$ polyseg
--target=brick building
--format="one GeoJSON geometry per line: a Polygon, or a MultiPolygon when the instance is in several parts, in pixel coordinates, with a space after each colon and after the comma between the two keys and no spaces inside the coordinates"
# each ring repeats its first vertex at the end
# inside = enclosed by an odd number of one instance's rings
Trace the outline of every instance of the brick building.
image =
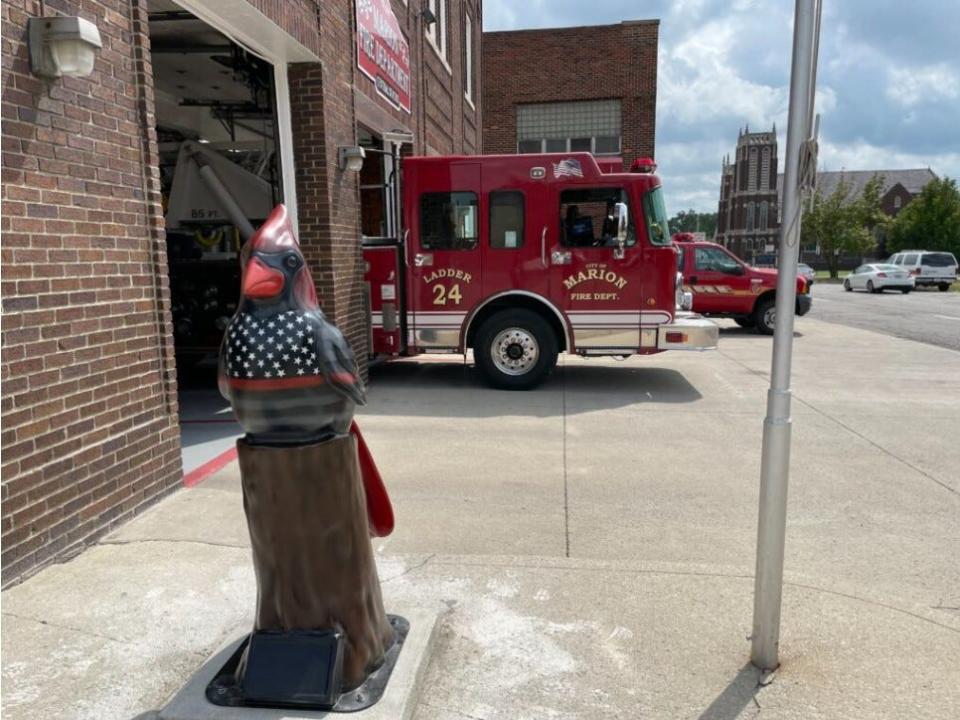
{"type": "MultiPolygon", "coordinates": [[[[425,4],[400,0],[3,0],[2,255],[2,565],[4,586],[91,541],[178,487],[182,476],[178,416],[178,369],[208,361],[238,292],[237,234],[217,209],[203,208],[198,191],[174,203],[178,173],[188,178],[192,161],[181,158],[183,148],[198,142],[223,171],[251,193],[251,209],[284,201],[292,213],[326,313],[344,330],[359,357],[366,357],[367,332],[359,235],[390,232],[383,210],[385,193],[375,186],[390,175],[382,150],[386,132],[408,153],[473,153],[479,150],[481,0],[428,0],[425,4]],[[96,24],[102,43],[91,75],[84,77],[40,77],[32,71],[27,44],[28,19],[53,15],[79,16],[96,24]],[[360,173],[341,168],[339,149],[360,146],[369,151],[360,173]]],[[[264,215],[259,208],[246,213],[255,221],[264,215]]]]}
{"type": "MultiPolygon", "coordinates": [[[[849,200],[854,200],[860,197],[865,185],[876,176],[883,177],[880,201],[880,209],[891,218],[896,217],[902,209],[916,197],[930,181],[936,179],[936,174],[929,168],[922,169],[841,171],[818,171],[816,184],[817,192],[822,197],[829,197],[840,187],[841,183],[847,187],[849,200]]],[[[879,230],[876,236],[877,246],[866,255],[885,260],[889,254],[886,247],[886,236],[884,230],[879,230]]],[[[817,246],[803,246],[802,251],[804,260],[817,267],[824,262],[817,246]]],[[[862,257],[845,257],[841,258],[841,267],[849,269],[861,263],[862,257]]],[[[778,177],[778,194],[782,194],[783,177],[781,173],[778,177]]]]}
{"type": "Polygon", "coordinates": [[[590,151],[599,156],[622,157],[627,166],[637,157],[654,157],[655,143],[658,35],[659,20],[626,21],[616,25],[483,33],[483,151],[489,153],[590,151]]]}
{"type": "Polygon", "coordinates": [[[775,124],[771,131],[750,133],[748,128],[739,132],[734,159],[724,158],[722,166],[720,195],[715,242],[725,245],[741,258],[751,262],[761,254],[773,252],[779,237],[779,220],[777,186],[777,144],[775,124]]]}

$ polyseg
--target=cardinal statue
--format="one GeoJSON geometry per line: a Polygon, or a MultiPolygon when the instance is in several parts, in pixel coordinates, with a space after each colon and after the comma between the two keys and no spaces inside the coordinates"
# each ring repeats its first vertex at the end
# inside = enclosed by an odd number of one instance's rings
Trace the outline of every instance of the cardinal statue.
{"type": "MultiPolygon", "coordinates": [[[[255,631],[233,676],[251,702],[262,704],[275,696],[257,696],[257,668],[274,667],[275,657],[262,647],[298,635],[306,643],[327,632],[342,655],[330,668],[326,706],[332,707],[336,693],[358,687],[382,664],[396,637],[383,607],[370,536],[389,534],[393,526],[392,507],[371,455],[353,419],[355,407],[366,399],[356,359],[343,335],[321,312],[312,279],[284,206],[279,204],[242,249],[242,294],[236,312],[226,330],[219,358],[219,386],[246,434],[237,442],[243,494],[258,587],[255,631]]],[[[294,678],[300,666],[291,666],[272,676],[294,678]]],[[[299,657],[292,649],[286,656],[299,657]]]]}
{"type": "Polygon", "coordinates": [[[243,248],[242,296],[237,311],[226,330],[219,360],[219,385],[251,445],[300,445],[317,442],[349,432],[356,436],[372,534],[383,537],[393,531],[393,511],[383,483],[353,416],[357,404],[365,404],[365,394],[356,359],[340,330],[327,321],[319,306],[314,285],[285,208],[281,203],[243,248]]]}

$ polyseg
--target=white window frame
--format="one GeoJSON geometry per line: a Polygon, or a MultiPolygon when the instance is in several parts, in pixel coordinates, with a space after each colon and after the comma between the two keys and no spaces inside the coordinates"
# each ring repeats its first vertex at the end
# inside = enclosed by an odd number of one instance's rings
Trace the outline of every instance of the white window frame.
{"type": "Polygon", "coordinates": [[[427,6],[436,18],[436,22],[425,27],[424,32],[428,42],[448,72],[452,74],[452,70],[447,60],[447,33],[446,18],[447,12],[446,8],[448,0],[427,0],[427,6]]]}
{"type": "Polygon", "coordinates": [[[475,109],[473,98],[473,23],[469,13],[469,8],[465,8],[464,20],[465,34],[465,84],[464,96],[471,108],[475,109]]]}
{"type": "MultiPolygon", "coordinates": [[[[598,155],[596,151],[596,136],[591,136],[591,147],[589,152],[600,157],[610,157],[622,155],[622,135],[618,136],[619,143],[618,147],[619,149],[615,152],[602,153],[598,155]]],[[[547,138],[540,138],[540,153],[554,152],[546,149],[547,138]]],[[[574,152],[570,149],[572,138],[564,138],[565,143],[564,150],[555,152],[574,152]]],[[[536,139],[517,140],[517,154],[520,154],[520,142],[536,142],[536,139]]],[[[552,140],[559,140],[562,138],[549,138],[552,140]]]]}

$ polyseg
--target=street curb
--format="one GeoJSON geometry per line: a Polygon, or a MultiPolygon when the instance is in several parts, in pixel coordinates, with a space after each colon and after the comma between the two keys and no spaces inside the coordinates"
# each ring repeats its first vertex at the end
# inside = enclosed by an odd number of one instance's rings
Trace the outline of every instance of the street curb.
{"type": "Polygon", "coordinates": [[[231,462],[237,459],[237,448],[233,446],[219,455],[184,475],[182,482],[185,487],[194,487],[211,475],[218,471],[231,462]]]}

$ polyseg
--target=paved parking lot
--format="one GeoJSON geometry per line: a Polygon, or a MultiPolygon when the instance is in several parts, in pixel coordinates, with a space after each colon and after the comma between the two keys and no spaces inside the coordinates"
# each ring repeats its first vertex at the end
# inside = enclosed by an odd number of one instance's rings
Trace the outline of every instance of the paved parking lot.
{"type": "MultiPolygon", "coordinates": [[[[960,472],[960,356],[955,351],[808,318],[798,320],[794,359],[794,424],[780,672],[772,685],[761,688],[748,661],[761,433],[771,341],[724,322],[720,351],[701,354],[670,353],[625,361],[566,359],[546,385],[528,394],[488,390],[461,360],[438,357],[400,362],[374,370],[369,403],[359,418],[396,506],[397,530],[375,542],[386,604],[394,613],[415,607],[443,612],[443,626],[414,720],[593,718],[954,718],[960,715],[960,472]]],[[[256,594],[235,463],[194,488],[182,490],[77,558],[49,569],[4,594],[4,718],[126,719],[159,706],[221,641],[249,627],[256,594]]]]}
{"type": "Polygon", "coordinates": [[[829,322],[867,329],[898,337],[911,339],[960,351],[960,293],[925,289],[918,289],[906,295],[891,290],[880,294],[872,294],[861,291],[845,292],[841,284],[815,283],[812,289],[814,300],[809,317],[829,322]]]}
{"type": "MultiPolygon", "coordinates": [[[[361,421],[375,454],[383,460],[398,510],[398,532],[381,543],[384,551],[520,554],[752,566],[761,436],[771,341],[724,322],[719,352],[700,354],[669,353],[626,361],[566,359],[544,387],[529,393],[494,392],[480,385],[472,368],[443,357],[400,362],[376,370],[361,421]]],[[[795,341],[793,462],[789,567],[810,576],[877,590],[878,581],[899,597],[932,606],[960,587],[960,571],[952,554],[933,549],[941,540],[960,552],[960,443],[960,357],[953,351],[891,340],[872,333],[800,318],[795,341]],[[877,562],[888,568],[878,579],[877,562]]]]}

